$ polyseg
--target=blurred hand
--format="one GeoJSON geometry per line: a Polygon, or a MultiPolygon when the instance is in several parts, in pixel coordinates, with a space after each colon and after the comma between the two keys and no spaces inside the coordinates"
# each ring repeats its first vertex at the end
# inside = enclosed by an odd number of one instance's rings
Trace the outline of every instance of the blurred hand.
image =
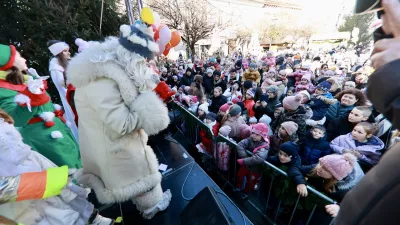
{"type": "Polygon", "coordinates": [[[361,153],[359,151],[355,150],[354,151],[353,149],[352,154],[355,155],[358,159],[362,157],[361,153]]]}
{"type": "Polygon", "coordinates": [[[384,65],[396,60],[400,58],[400,2],[397,0],[386,0],[381,2],[385,12],[384,19],[384,23],[388,25],[386,26],[392,33],[394,37],[393,39],[383,39],[376,42],[371,57],[372,66],[376,69],[378,69],[384,65]]]}
{"type": "Polygon", "coordinates": [[[308,193],[307,188],[305,184],[300,184],[298,185],[297,186],[297,190],[298,194],[302,197],[307,197],[308,193]]]}
{"type": "Polygon", "coordinates": [[[329,204],[331,205],[326,205],[325,208],[327,213],[331,215],[332,217],[336,217],[337,216],[340,209],[340,206],[336,204],[329,204]]]}

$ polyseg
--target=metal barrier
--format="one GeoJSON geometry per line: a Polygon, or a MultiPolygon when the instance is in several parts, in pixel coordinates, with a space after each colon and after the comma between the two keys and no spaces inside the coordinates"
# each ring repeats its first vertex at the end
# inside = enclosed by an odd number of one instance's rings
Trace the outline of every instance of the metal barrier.
{"type": "MultiPolygon", "coordinates": [[[[242,197],[251,205],[266,219],[274,224],[291,224],[294,220],[303,221],[303,224],[310,224],[317,214],[321,215],[321,209],[317,206],[323,206],[327,204],[333,204],[337,202],[308,185],[307,186],[309,194],[307,198],[302,198],[298,195],[294,186],[285,171],[264,160],[262,165],[243,168],[236,163],[238,156],[236,151],[237,143],[223,136],[219,135],[216,139],[205,124],[186,109],[178,104],[174,104],[173,109],[175,117],[174,123],[177,128],[184,136],[190,140],[192,145],[197,145],[200,141],[198,134],[200,129],[205,129],[209,138],[213,139],[213,155],[208,162],[211,162],[209,166],[214,169],[225,182],[222,188],[223,190],[229,185],[233,191],[240,191],[242,197]],[[227,149],[227,145],[231,156],[220,155],[220,151],[226,152],[222,149],[227,149]],[[245,171],[245,176],[238,181],[238,173],[245,171]],[[222,168],[224,163],[227,163],[227,167],[222,168]],[[252,181],[253,177],[258,180],[256,182],[252,181]],[[181,126],[188,123],[189,127],[181,126]],[[224,160],[221,165],[221,160],[224,160]]],[[[324,222],[317,223],[323,225],[333,224],[334,220],[325,214],[324,222]]],[[[247,151],[249,156],[253,155],[251,151],[247,151]]]]}

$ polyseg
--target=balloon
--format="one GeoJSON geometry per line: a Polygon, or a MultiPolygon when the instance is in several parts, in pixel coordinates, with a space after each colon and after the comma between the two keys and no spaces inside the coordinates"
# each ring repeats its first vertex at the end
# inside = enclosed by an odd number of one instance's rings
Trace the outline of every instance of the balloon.
{"type": "Polygon", "coordinates": [[[141,12],[141,17],[143,22],[148,24],[150,25],[154,23],[154,15],[151,9],[147,7],[144,7],[141,12]]]}
{"type": "Polygon", "coordinates": [[[163,26],[166,26],[164,25],[160,25],[156,31],[154,35],[154,40],[157,41],[158,40],[160,36],[159,37],[160,33],[160,29],[161,30],[163,26]]]}
{"type": "Polygon", "coordinates": [[[158,39],[157,43],[159,47],[159,52],[160,54],[164,52],[166,45],[165,45],[159,42],[161,41],[159,40],[158,39]]]}
{"type": "Polygon", "coordinates": [[[165,46],[165,51],[164,49],[163,53],[166,57],[169,53],[169,52],[172,47],[170,43],[169,43],[165,46]]]}
{"type": "Polygon", "coordinates": [[[152,28],[154,33],[157,32],[157,27],[154,23],[152,26],[152,28]]]}
{"type": "Polygon", "coordinates": [[[154,18],[154,23],[153,24],[157,26],[155,27],[159,27],[160,25],[160,17],[158,13],[157,12],[153,12],[154,18]]]}
{"type": "Polygon", "coordinates": [[[167,27],[169,26],[163,25],[159,30],[159,36],[160,44],[164,45],[164,46],[168,43],[170,42],[171,38],[171,32],[169,28],[167,27]]]}
{"type": "Polygon", "coordinates": [[[180,32],[175,30],[175,32],[174,30],[171,34],[171,39],[169,43],[170,43],[172,47],[176,47],[180,42],[181,41],[181,37],[180,32]]]}

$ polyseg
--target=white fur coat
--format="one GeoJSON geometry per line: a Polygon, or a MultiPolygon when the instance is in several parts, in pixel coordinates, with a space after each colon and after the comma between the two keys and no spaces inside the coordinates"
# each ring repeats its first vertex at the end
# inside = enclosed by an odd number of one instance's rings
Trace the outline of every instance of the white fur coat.
{"type": "Polygon", "coordinates": [[[143,58],[124,49],[119,44],[117,39],[109,39],[102,43],[91,43],[90,47],[73,58],[69,64],[67,76],[71,83],[76,87],[75,102],[79,117],[79,135],[81,155],[83,167],[83,174],[78,177],[78,181],[93,188],[99,201],[104,204],[126,201],[153,188],[161,182],[161,175],[158,171],[158,161],[153,151],[147,144],[148,135],[156,134],[167,127],[169,123],[168,109],[153,91],[155,84],[152,78],[153,74],[143,58]]]}

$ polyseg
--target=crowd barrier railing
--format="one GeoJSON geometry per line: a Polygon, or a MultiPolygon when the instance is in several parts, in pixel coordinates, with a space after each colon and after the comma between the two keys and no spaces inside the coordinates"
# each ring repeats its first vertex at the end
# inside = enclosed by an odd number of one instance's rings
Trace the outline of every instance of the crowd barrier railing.
{"type": "MultiPolygon", "coordinates": [[[[174,117],[172,121],[176,127],[191,143],[194,146],[200,142],[199,131],[203,128],[207,133],[208,137],[212,139],[213,143],[213,154],[211,157],[212,167],[225,182],[222,189],[230,185],[234,191],[240,191],[242,198],[246,201],[266,219],[274,224],[292,224],[295,220],[300,221],[307,225],[313,223],[312,221],[321,217],[323,222],[317,223],[323,225],[333,224],[334,220],[324,213],[323,207],[328,204],[332,204],[336,203],[335,201],[311,186],[307,185],[308,195],[305,199],[296,193],[296,187],[290,179],[285,171],[266,161],[260,165],[243,168],[236,162],[238,158],[237,150],[237,143],[230,139],[220,135],[214,137],[206,125],[191,112],[178,104],[174,103],[172,109],[174,117]]],[[[247,151],[248,155],[252,156],[253,152],[247,151]]]]}

